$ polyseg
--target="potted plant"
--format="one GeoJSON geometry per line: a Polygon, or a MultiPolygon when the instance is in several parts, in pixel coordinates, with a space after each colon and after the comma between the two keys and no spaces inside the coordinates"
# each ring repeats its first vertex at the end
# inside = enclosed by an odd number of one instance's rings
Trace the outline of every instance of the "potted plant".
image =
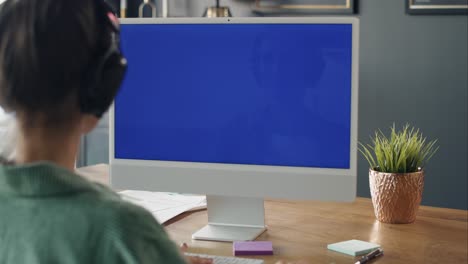
{"type": "Polygon", "coordinates": [[[369,172],[370,190],[376,218],[380,221],[386,223],[411,223],[415,221],[416,213],[421,202],[424,182],[424,166],[429,159],[435,154],[438,149],[436,145],[437,140],[428,142],[419,130],[407,124],[401,130],[397,131],[394,124],[390,129],[390,134],[388,137],[380,130],[376,131],[374,137],[371,137],[371,144],[366,144],[359,143],[359,150],[369,163],[370,167],[369,172]]]}

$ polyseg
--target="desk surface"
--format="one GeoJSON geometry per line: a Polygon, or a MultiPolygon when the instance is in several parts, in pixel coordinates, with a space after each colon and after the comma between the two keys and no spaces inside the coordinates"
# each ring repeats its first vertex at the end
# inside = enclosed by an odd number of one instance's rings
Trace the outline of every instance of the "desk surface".
{"type": "MultiPolygon", "coordinates": [[[[353,263],[356,258],[327,250],[327,244],[352,239],[357,239],[380,244],[386,255],[374,262],[379,264],[390,263],[394,264],[405,263],[468,263],[468,211],[421,206],[416,220],[413,224],[397,225],[379,223],[375,218],[371,201],[367,198],[358,198],[352,203],[304,202],[277,200],[265,200],[266,223],[268,227],[268,231],[260,236],[258,240],[268,240],[273,242],[275,255],[271,257],[264,257],[266,264],[274,263],[278,259],[289,260],[305,259],[311,263],[348,264],[353,263]]],[[[183,214],[167,224],[166,228],[171,237],[178,243],[185,242],[189,245],[191,252],[232,256],[232,247],[231,243],[199,241],[191,240],[191,234],[207,223],[207,214],[205,210],[192,213],[183,214]]],[[[81,174],[91,179],[106,183],[108,182],[107,165],[98,165],[81,170],[81,174]]]]}

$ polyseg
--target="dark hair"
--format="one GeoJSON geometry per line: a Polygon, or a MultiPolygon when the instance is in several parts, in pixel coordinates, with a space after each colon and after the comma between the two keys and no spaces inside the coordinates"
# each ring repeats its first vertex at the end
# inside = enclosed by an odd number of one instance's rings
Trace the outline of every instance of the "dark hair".
{"type": "Polygon", "coordinates": [[[95,0],[7,0],[0,8],[0,105],[7,110],[21,112],[27,114],[40,113],[47,117],[54,122],[64,121],[72,113],[79,110],[78,91],[85,83],[87,70],[93,62],[109,44],[105,43],[107,39],[101,37],[109,30],[99,18],[95,0]]]}

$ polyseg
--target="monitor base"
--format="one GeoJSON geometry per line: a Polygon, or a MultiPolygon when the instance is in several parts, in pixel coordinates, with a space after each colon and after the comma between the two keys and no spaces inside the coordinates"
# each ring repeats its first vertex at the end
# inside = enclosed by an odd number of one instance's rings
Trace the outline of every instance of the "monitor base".
{"type": "Polygon", "coordinates": [[[200,240],[219,241],[225,242],[242,241],[250,241],[256,238],[266,230],[266,228],[256,227],[227,226],[209,224],[204,227],[192,235],[192,239],[200,240]]]}
{"type": "Polygon", "coordinates": [[[256,198],[207,195],[208,225],[203,228],[192,235],[192,239],[230,242],[233,241],[246,241],[253,240],[266,230],[264,218],[264,200],[261,198],[256,198]]]}

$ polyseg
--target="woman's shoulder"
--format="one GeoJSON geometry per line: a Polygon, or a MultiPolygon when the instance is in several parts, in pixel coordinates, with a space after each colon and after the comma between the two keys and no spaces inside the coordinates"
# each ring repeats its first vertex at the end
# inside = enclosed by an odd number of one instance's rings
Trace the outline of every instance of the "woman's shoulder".
{"type": "Polygon", "coordinates": [[[120,195],[112,190],[107,186],[97,183],[95,184],[99,194],[95,200],[95,204],[96,208],[95,209],[101,212],[100,216],[115,233],[120,233],[125,236],[131,235],[134,236],[141,236],[146,237],[149,233],[151,236],[166,235],[161,225],[156,220],[149,211],[139,206],[122,199],[120,195]]]}
{"type": "MultiPolygon", "coordinates": [[[[170,239],[164,229],[156,220],[149,211],[139,206],[133,204],[122,199],[117,195],[105,195],[99,199],[99,206],[102,213],[100,220],[104,231],[103,238],[104,236],[103,246],[107,248],[115,248],[105,257],[107,258],[111,255],[131,255],[136,261],[131,263],[186,263],[181,255],[177,246],[170,239]]],[[[106,186],[99,186],[103,188],[108,191],[106,186]]]]}

